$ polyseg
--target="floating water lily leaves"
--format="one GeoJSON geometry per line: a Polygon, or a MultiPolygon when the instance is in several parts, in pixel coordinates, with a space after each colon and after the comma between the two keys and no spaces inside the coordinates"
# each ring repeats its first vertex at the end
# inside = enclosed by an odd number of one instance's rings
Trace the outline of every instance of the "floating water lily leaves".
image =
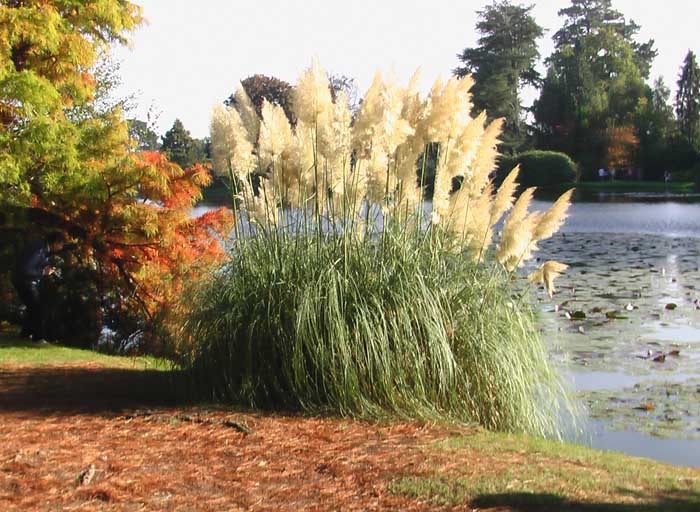
{"type": "Polygon", "coordinates": [[[657,235],[609,234],[594,237],[568,232],[566,237],[555,237],[542,243],[543,259],[558,259],[570,265],[570,271],[561,276],[562,302],[553,308],[556,312],[538,317],[553,360],[574,377],[575,385],[586,386],[591,382],[611,389],[598,394],[596,405],[591,407],[592,419],[602,421],[604,428],[631,430],[664,437],[700,437],[700,379],[696,388],[683,384],[680,396],[673,386],[657,386],[623,389],[625,383],[656,379],[682,380],[694,375],[700,376],[700,308],[700,250],[695,239],[677,239],[657,235]],[[677,257],[672,274],[662,278],[659,272],[650,274],[648,268],[669,268],[668,258],[673,255],[677,257]],[[640,248],[639,252],[611,250],[626,243],[640,248]],[[634,409],[645,403],[653,404],[654,410],[634,409]],[[575,311],[584,311],[587,318],[574,318],[575,311]],[[666,303],[675,303],[677,310],[665,310],[666,303]],[[665,362],[654,362],[653,358],[663,353],[665,362]],[[584,264],[587,272],[584,276],[580,271],[584,264]],[[672,283],[669,277],[677,277],[677,283],[672,283]],[[687,290],[692,293],[681,300],[687,290]],[[610,319],[607,312],[616,312],[610,319]],[[576,286],[576,294],[569,292],[576,286]],[[616,317],[629,316],[627,320],[616,317]]]}
{"type": "Polygon", "coordinates": [[[658,437],[688,439],[700,439],[700,401],[698,397],[700,390],[700,380],[692,379],[685,382],[667,382],[651,381],[640,383],[632,387],[616,390],[604,390],[581,393],[589,407],[593,419],[602,420],[605,428],[620,430],[635,430],[658,437]]]}
{"type": "Polygon", "coordinates": [[[566,315],[568,319],[573,320],[583,320],[587,318],[586,312],[578,310],[580,311],[567,312],[566,315]]]}
{"type": "Polygon", "coordinates": [[[605,313],[606,318],[611,319],[628,319],[628,317],[620,314],[620,313],[614,310],[605,313]]]}
{"type": "Polygon", "coordinates": [[[666,310],[674,310],[677,308],[677,304],[673,303],[667,303],[665,307],[666,310]]]}

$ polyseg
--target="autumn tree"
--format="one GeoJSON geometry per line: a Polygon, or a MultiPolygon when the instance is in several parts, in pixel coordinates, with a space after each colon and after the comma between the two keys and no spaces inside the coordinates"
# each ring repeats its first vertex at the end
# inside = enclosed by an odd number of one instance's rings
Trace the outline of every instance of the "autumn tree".
{"type": "Polygon", "coordinates": [[[533,6],[514,5],[508,1],[499,1],[478,12],[479,18],[477,29],[481,35],[475,48],[466,48],[458,57],[464,65],[454,70],[455,75],[462,77],[471,74],[475,81],[472,91],[473,95],[474,116],[485,109],[491,118],[505,117],[502,147],[507,151],[513,152],[524,143],[526,136],[525,117],[520,94],[523,87],[528,85],[537,86],[541,80],[535,66],[539,56],[537,41],[543,34],[543,30],[536,22],[531,13],[533,6]]]}
{"type": "Polygon", "coordinates": [[[558,12],[564,19],[564,26],[554,34],[555,51],[547,60],[549,68],[538,99],[534,107],[535,120],[539,135],[538,145],[543,148],[563,151],[582,164],[584,171],[590,173],[605,163],[610,138],[605,134],[618,129],[627,132],[633,127],[639,103],[649,90],[644,82],[656,53],[652,41],[638,43],[633,38],[640,27],[633,22],[628,22],[621,13],[612,8],[610,0],[571,0],[571,5],[558,12]]]}
{"type": "Polygon", "coordinates": [[[692,51],[688,51],[683,64],[677,84],[678,88],[675,100],[675,108],[680,134],[685,143],[692,148],[696,150],[700,148],[700,70],[695,55],[692,51]]]}
{"type": "Polygon", "coordinates": [[[65,257],[62,281],[56,284],[55,324],[65,330],[53,336],[90,345],[106,320],[127,331],[139,330],[152,334],[157,326],[167,326],[185,283],[198,276],[222,254],[218,239],[227,233],[228,215],[219,210],[197,219],[190,219],[189,210],[211,177],[200,165],[185,170],[156,152],[135,152],[119,103],[110,106],[98,103],[100,87],[109,87],[94,70],[96,58],[113,44],[124,43],[129,33],[141,22],[141,10],[125,0],[40,0],[33,2],[3,2],[0,6],[0,217],[3,255],[0,281],[8,282],[12,253],[27,233],[63,232],[67,240],[77,243],[77,249],[65,257]]]}
{"type": "MultiPolygon", "coordinates": [[[[262,111],[263,100],[276,104],[282,107],[287,117],[291,122],[295,121],[292,109],[292,102],[293,88],[289,83],[274,77],[270,77],[260,74],[255,74],[242,80],[241,84],[254,106],[259,116],[262,111]]],[[[223,102],[228,106],[236,106],[236,97],[234,92],[223,102]]]]}
{"type": "Polygon", "coordinates": [[[622,169],[632,167],[639,142],[636,136],[633,126],[625,126],[621,127],[611,127],[605,130],[606,146],[605,164],[607,168],[614,169],[622,169]]]}

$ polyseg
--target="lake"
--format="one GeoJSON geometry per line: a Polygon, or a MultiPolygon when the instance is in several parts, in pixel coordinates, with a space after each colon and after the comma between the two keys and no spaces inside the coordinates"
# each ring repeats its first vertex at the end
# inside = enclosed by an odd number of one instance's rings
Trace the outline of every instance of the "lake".
{"type": "MultiPolygon", "coordinates": [[[[562,369],[585,408],[584,433],[574,439],[598,448],[611,449],[683,465],[700,466],[700,195],[646,194],[591,194],[575,198],[570,217],[561,232],[541,245],[540,260],[553,259],[569,264],[570,268],[557,282],[558,293],[551,299],[540,289],[535,294],[541,329],[553,359],[562,369]]],[[[537,200],[534,207],[545,210],[552,201],[537,200]]],[[[533,261],[525,271],[537,266],[533,261]]]]}
{"type": "MultiPolygon", "coordinates": [[[[628,193],[591,193],[576,195],[566,224],[555,237],[540,244],[539,260],[555,259],[571,266],[556,282],[558,291],[552,300],[541,290],[532,290],[542,333],[552,359],[562,370],[582,405],[584,419],[569,439],[603,449],[612,449],[682,465],[700,466],[700,194],[628,193]]],[[[553,201],[546,197],[534,201],[534,208],[546,209],[553,201]]],[[[539,263],[532,260],[523,272],[531,272],[539,263]]],[[[203,213],[212,207],[199,205],[193,214],[203,213]]]]}

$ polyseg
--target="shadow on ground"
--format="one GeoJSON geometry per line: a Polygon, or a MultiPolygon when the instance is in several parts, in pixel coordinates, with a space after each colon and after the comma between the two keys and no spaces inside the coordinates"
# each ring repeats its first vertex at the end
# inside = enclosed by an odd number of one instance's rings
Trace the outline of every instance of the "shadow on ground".
{"type": "Polygon", "coordinates": [[[508,510],[528,512],[561,511],[561,510],[587,512],[623,512],[682,511],[695,512],[699,510],[698,505],[700,501],[700,490],[696,492],[680,491],[672,494],[660,496],[639,493],[625,489],[619,489],[620,495],[628,494],[632,498],[641,501],[634,503],[603,503],[570,501],[558,495],[543,493],[508,493],[485,495],[479,496],[470,503],[471,506],[479,509],[483,508],[489,510],[508,510]]]}
{"type": "Polygon", "coordinates": [[[77,413],[116,412],[137,407],[171,406],[176,404],[180,395],[182,377],[178,372],[168,372],[149,370],[73,367],[53,367],[15,368],[0,368],[0,411],[27,411],[51,413],[77,413]]]}

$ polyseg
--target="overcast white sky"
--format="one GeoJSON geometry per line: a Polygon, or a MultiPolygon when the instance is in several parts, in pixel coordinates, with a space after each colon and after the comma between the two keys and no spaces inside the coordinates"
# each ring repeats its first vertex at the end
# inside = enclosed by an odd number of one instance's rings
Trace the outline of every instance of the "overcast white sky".
{"type": "MultiPolygon", "coordinates": [[[[131,115],[145,119],[150,106],[158,113],[157,132],[162,135],[178,117],[196,138],[208,135],[209,117],[213,105],[225,99],[240,80],[258,72],[295,83],[298,75],[317,55],[326,71],[354,77],[362,94],[367,89],[376,70],[392,71],[404,83],[419,66],[423,70],[424,90],[439,76],[447,78],[458,63],[456,55],[464,48],[475,45],[478,35],[475,30],[476,12],[492,1],[478,0],[350,0],[344,1],[298,0],[132,0],[143,6],[148,23],[134,33],[132,49],[118,49],[115,54],[121,63],[122,87],[119,94],[137,93],[138,107],[131,115]]],[[[655,38],[658,54],[652,70],[652,79],[661,75],[673,91],[684,56],[689,49],[700,53],[700,3],[696,0],[613,0],[613,7],[640,25],[639,41],[655,38]]],[[[549,31],[539,43],[542,59],[552,52],[551,36],[562,25],[556,11],[571,4],[568,0],[539,0],[533,11],[536,21],[549,31]]]]}

